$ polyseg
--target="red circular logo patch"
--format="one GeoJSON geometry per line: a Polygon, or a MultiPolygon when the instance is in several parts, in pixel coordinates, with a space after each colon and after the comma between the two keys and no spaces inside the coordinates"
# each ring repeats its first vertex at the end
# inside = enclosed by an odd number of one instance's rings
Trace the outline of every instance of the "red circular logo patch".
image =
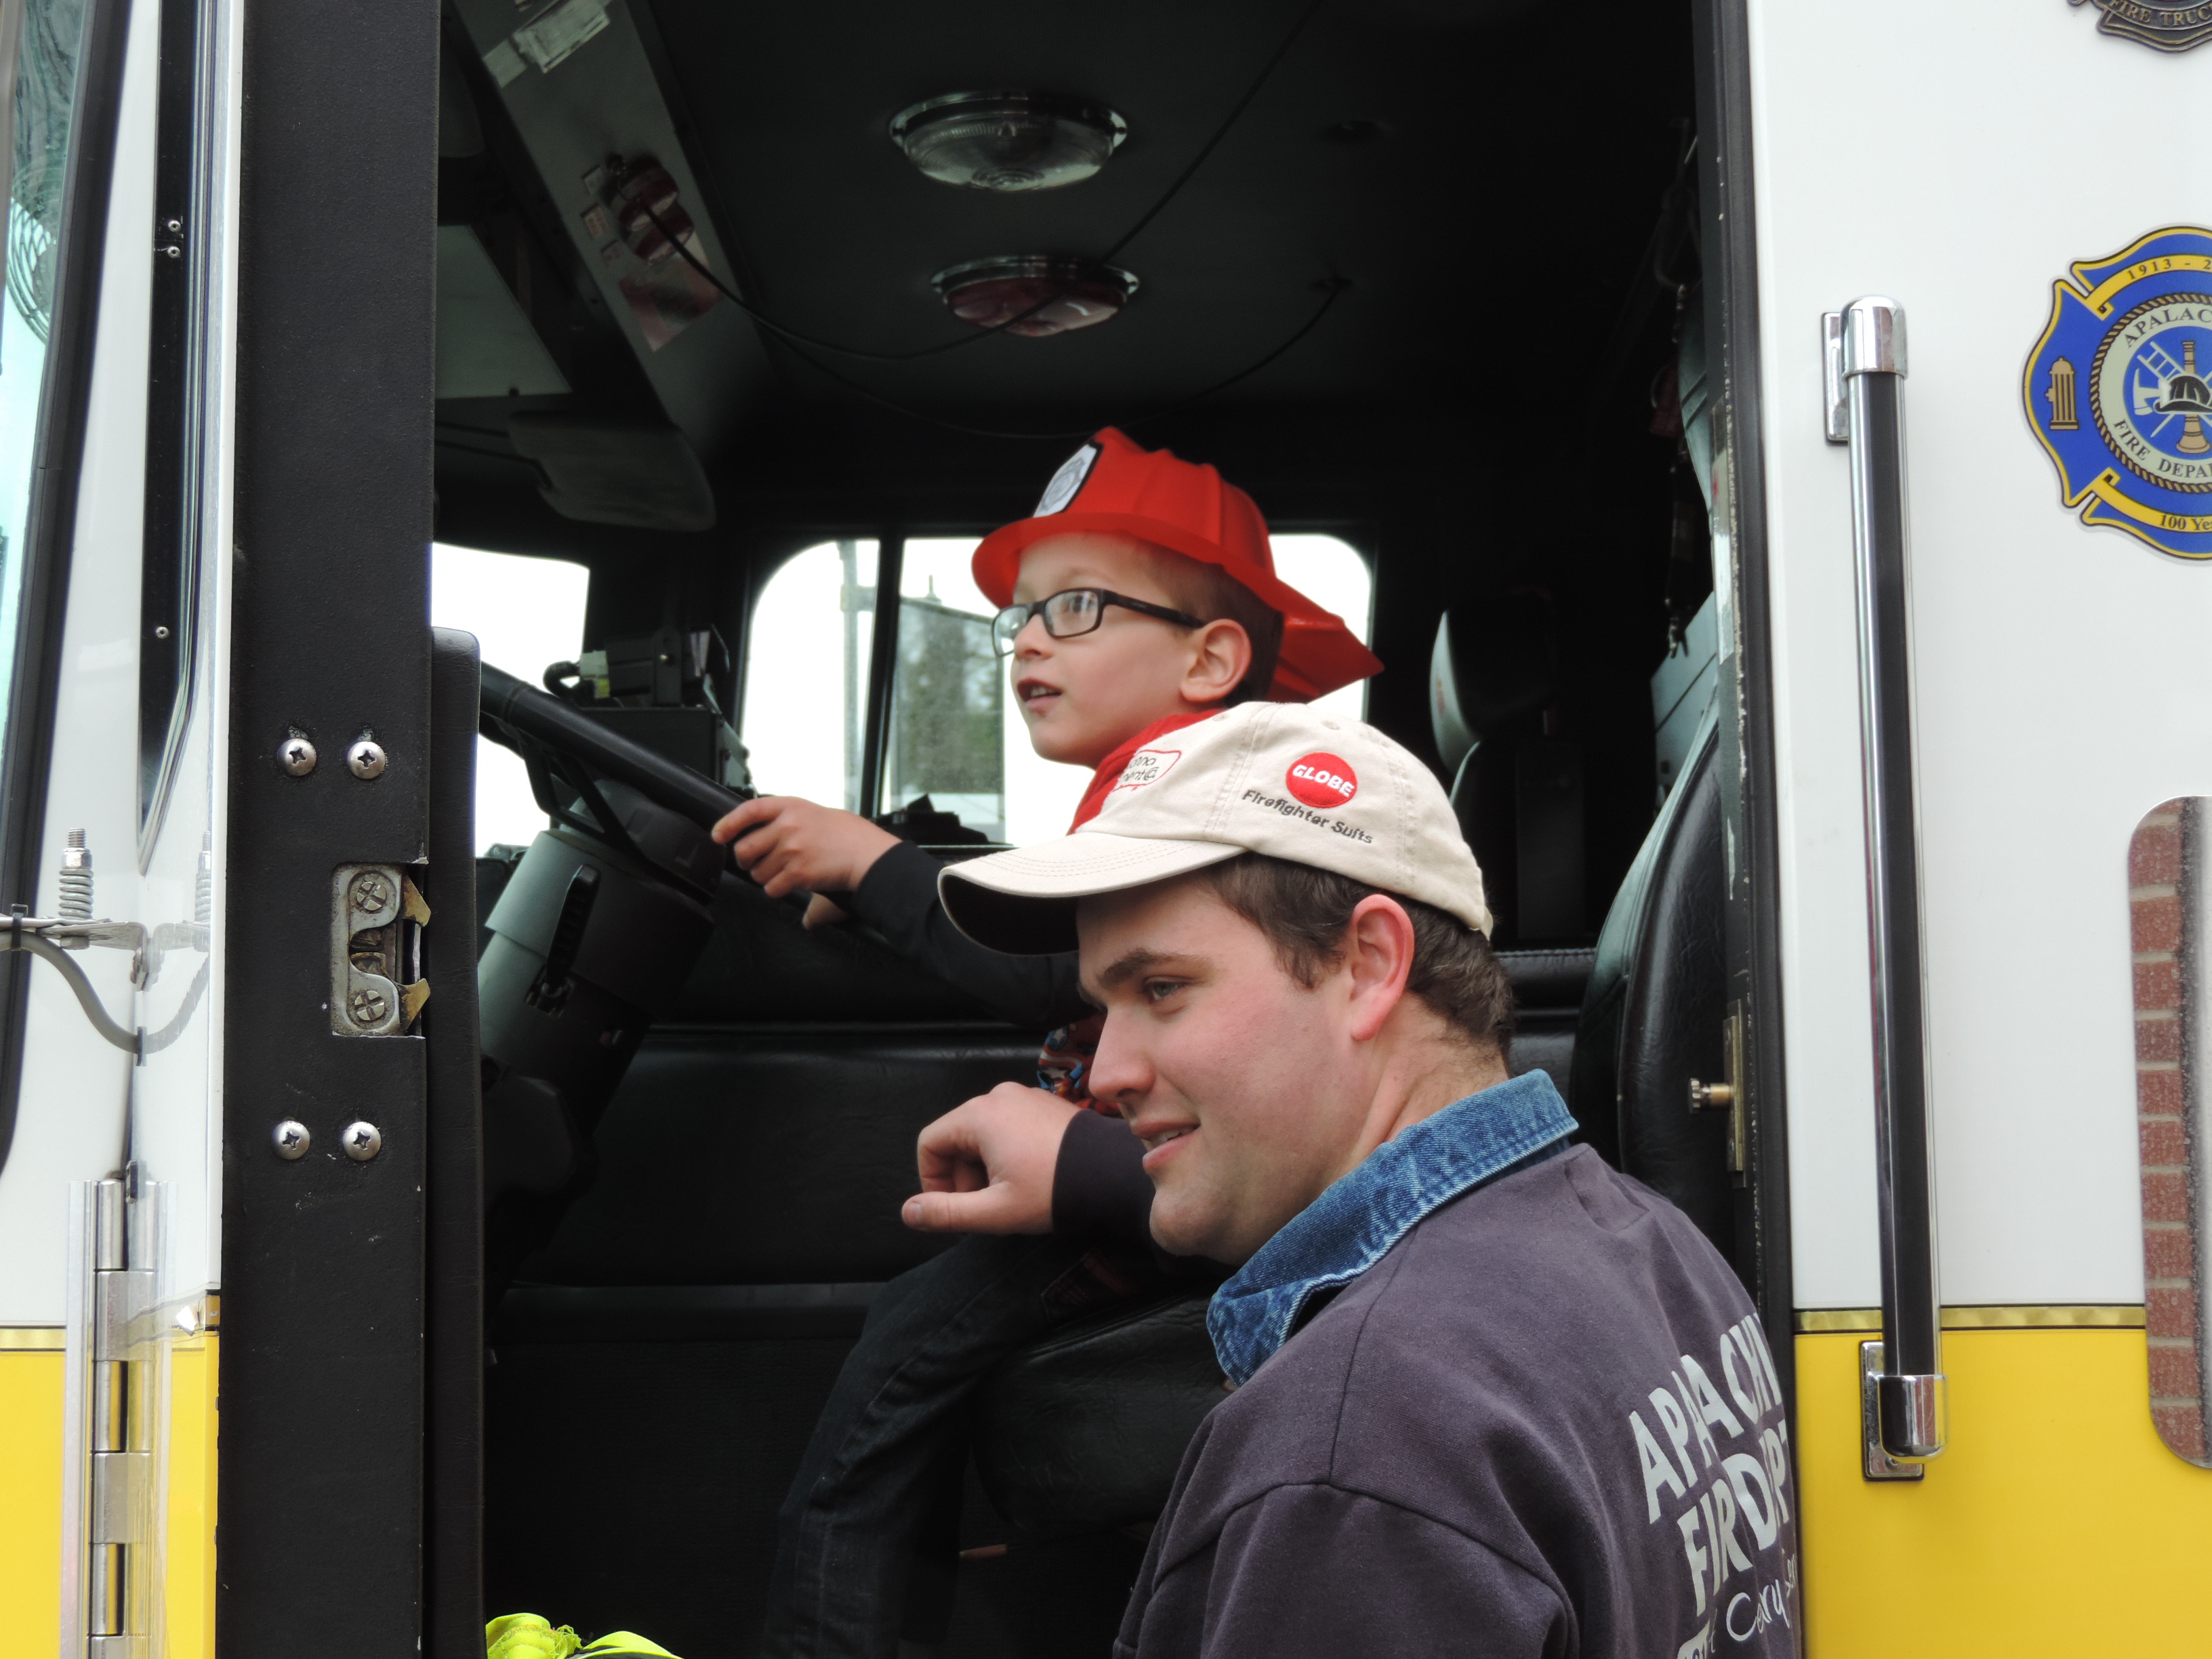
{"type": "Polygon", "coordinates": [[[1290,793],[1302,802],[1315,807],[1339,807],[1351,801],[1358,792],[1357,778],[1350,764],[1339,757],[1325,752],[1312,752],[1295,763],[1286,773],[1285,784],[1290,793]]]}

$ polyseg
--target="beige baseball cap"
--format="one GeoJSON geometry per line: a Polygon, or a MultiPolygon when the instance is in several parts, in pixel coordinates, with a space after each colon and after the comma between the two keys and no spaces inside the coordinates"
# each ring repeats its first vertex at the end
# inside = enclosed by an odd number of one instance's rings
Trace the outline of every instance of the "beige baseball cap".
{"type": "Polygon", "coordinates": [[[1329,871],[1394,895],[1431,904],[1487,935],[1492,925],[1480,871],[1438,781],[1408,750],[1371,726],[1297,704],[1257,702],[1230,708],[1164,737],[1133,754],[1097,815],[1065,838],[951,865],[939,876],[939,895],[953,922],[976,942],[1009,955],[1051,954],[1076,949],[1075,902],[1081,897],[1153,884],[1251,852],[1329,871]]]}

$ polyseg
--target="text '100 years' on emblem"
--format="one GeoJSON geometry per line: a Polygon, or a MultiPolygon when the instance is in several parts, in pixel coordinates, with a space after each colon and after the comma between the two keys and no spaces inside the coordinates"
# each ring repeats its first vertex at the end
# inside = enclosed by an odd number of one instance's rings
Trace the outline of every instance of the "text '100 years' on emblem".
{"type": "Polygon", "coordinates": [[[2059,471],[2065,506],[2081,508],[2082,522],[2124,529],[2168,554],[2212,559],[2212,233],[2192,227],[2156,230],[2106,259],[2075,263],[2069,279],[2054,283],[2052,313],[2026,368],[2023,392],[2029,420],[2059,471]]]}

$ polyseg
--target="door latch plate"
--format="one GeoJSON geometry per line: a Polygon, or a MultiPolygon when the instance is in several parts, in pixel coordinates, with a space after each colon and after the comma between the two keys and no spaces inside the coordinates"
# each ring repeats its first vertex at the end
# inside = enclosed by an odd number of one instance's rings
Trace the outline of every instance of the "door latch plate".
{"type": "Polygon", "coordinates": [[[422,931],[430,920],[430,911],[406,871],[393,865],[349,864],[334,870],[331,890],[331,1026],[336,1035],[349,1036],[395,1036],[408,1033],[430,994],[422,963],[422,931]]]}
{"type": "Polygon", "coordinates": [[[1724,1159],[1734,1187],[1741,1188],[1747,1184],[1747,1073],[1743,1004],[1739,1000],[1732,1001],[1723,1027],[1723,1081],[1707,1083],[1693,1078],[1688,1082],[1688,1105],[1692,1113],[1723,1112],[1729,1114],[1724,1159]]]}

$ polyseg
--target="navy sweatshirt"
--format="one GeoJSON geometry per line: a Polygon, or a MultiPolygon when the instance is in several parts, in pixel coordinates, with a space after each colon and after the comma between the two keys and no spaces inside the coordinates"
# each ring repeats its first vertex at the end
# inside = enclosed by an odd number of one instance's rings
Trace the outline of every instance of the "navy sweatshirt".
{"type": "Polygon", "coordinates": [[[1795,1652],[1799,1607],[1795,1483],[1780,1388],[1747,1297],[1720,1255],[1675,1207],[1581,1148],[1514,1170],[1431,1211],[1291,1336],[1199,1429],[1151,1544],[1115,1650],[1117,1659],[1349,1659],[1349,1656],[1664,1656],[1666,1659],[1781,1659],[1795,1652]]]}

